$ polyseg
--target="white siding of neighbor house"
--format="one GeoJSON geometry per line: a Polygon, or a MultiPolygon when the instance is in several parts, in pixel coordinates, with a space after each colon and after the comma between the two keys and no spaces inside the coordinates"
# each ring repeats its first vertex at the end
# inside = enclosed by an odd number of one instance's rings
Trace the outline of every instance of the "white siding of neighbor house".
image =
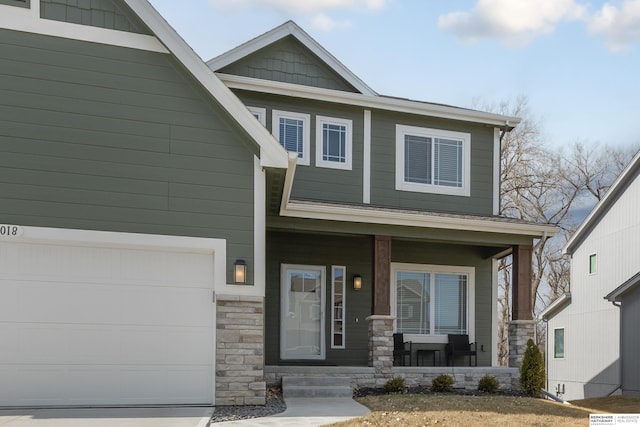
{"type": "Polygon", "coordinates": [[[620,383],[620,311],[603,297],[640,271],[640,179],[636,178],[572,254],[571,289],[571,304],[548,321],[548,390],[554,393],[558,384],[565,384],[564,399],[569,400],[608,395],[617,389],[620,383]],[[553,359],[553,329],[565,327],[565,359],[553,359]],[[597,253],[597,273],[589,275],[589,255],[597,253]]]}

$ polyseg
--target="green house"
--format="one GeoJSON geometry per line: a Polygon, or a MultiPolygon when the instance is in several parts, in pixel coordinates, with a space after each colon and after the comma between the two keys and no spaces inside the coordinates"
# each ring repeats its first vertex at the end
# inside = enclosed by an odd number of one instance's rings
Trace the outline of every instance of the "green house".
{"type": "Polygon", "coordinates": [[[529,291],[533,240],[554,234],[556,228],[499,217],[500,137],[519,123],[517,118],[377,94],[291,21],[205,64],[146,0],[1,0],[0,7],[0,317],[0,406],[182,404],[264,404],[266,384],[287,375],[323,372],[380,382],[402,368],[407,374],[442,371],[467,361],[445,359],[447,334],[465,334],[478,345],[477,372],[497,366],[497,260],[512,253],[515,267],[512,333],[515,340],[533,332],[529,291]],[[412,343],[414,366],[420,349],[432,352],[435,366],[394,367],[391,335],[397,331],[412,343]]]}

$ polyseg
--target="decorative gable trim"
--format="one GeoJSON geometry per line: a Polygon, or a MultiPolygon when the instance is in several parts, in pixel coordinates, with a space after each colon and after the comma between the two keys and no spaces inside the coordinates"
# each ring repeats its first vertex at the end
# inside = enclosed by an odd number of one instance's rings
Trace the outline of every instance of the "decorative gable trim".
{"type": "Polygon", "coordinates": [[[362,94],[370,96],[377,96],[376,92],[368,86],[337,59],[296,24],[292,21],[288,21],[278,27],[239,46],[217,57],[207,61],[207,64],[212,70],[217,71],[261,49],[290,35],[294,37],[311,51],[319,58],[362,94]]]}
{"type": "Polygon", "coordinates": [[[287,168],[287,153],[238,98],[222,83],[193,50],[152,6],[147,0],[123,0],[132,9],[166,47],[185,67],[204,88],[236,121],[260,147],[260,164],[264,167],[287,168]]]}
{"type": "Polygon", "coordinates": [[[153,36],[109,29],[47,19],[41,19],[40,14],[40,0],[32,0],[29,7],[3,6],[7,3],[0,3],[0,28],[37,34],[103,44],[163,53],[168,53],[167,49],[157,38],[153,36]]]}

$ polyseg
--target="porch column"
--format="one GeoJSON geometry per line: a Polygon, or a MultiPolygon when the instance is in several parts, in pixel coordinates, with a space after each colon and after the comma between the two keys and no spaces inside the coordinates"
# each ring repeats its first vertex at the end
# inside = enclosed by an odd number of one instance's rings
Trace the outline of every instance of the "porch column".
{"type": "Polygon", "coordinates": [[[217,300],[217,316],[216,369],[215,373],[216,401],[215,406],[234,405],[264,405],[266,398],[266,385],[264,377],[264,358],[263,354],[264,344],[264,301],[263,297],[234,296],[218,295],[217,300]]]}
{"type": "Polygon", "coordinates": [[[513,268],[512,281],[512,321],[508,323],[509,335],[509,366],[519,368],[522,364],[525,350],[528,339],[534,339],[536,323],[533,319],[532,271],[532,257],[533,247],[529,245],[513,246],[512,261],[513,268]]]}
{"type": "Polygon", "coordinates": [[[513,273],[512,276],[512,295],[513,299],[512,304],[512,320],[533,320],[532,300],[532,257],[533,247],[529,245],[527,246],[514,246],[512,256],[513,273]]]}
{"type": "Polygon", "coordinates": [[[391,279],[390,275],[391,253],[391,236],[375,236],[374,241],[374,274],[372,312],[373,315],[390,315],[390,287],[391,279]]]}
{"type": "Polygon", "coordinates": [[[376,381],[380,386],[391,377],[393,365],[393,325],[394,317],[390,316],[390,289],[391,279],[390,275],[391,253],[391,236],[374,236],[373,288],[372,315],[367,318],[369,322],[369,365],[375,368],[376,381]]]}
{"type": "Polygon", "coordinates": [[[366,318],[369,322],[369,365],[375,368],[375,376],[377,385],[383,385],[386,380],[391,378],[393,365],[393,323],[394,317],[387,315],[373,315],[366,318]]]}

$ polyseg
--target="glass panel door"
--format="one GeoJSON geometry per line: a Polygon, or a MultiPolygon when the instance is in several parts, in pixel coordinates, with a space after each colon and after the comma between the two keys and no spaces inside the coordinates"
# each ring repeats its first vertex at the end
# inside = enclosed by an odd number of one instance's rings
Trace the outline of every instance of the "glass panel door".
{"type": "Polygon", "coordinates": [[[325,274],[325,268],[318,266],[302,266],[282,265],[281,332],[281,359],[324,359],[325,355],[324,340],[325,274]]]}

